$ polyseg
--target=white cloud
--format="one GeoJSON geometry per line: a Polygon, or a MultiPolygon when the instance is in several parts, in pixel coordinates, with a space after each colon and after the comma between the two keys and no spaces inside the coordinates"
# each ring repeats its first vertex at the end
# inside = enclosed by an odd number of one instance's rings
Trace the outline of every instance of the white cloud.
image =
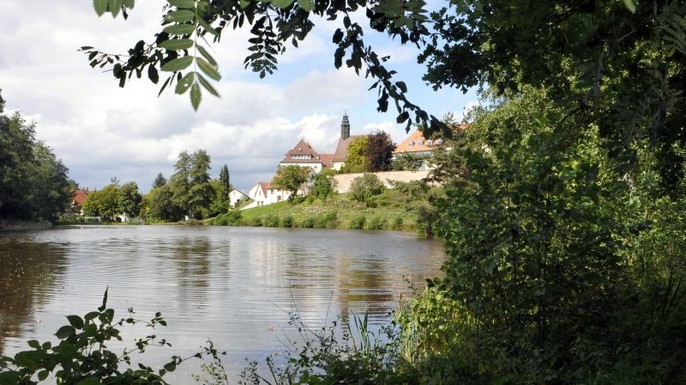
{"type": "MultiPolygon", "coordinates": [[[[116,176],[123,182],[134,180],[146,192],[159,171],[170,177],[179,152],[206,149],[216,170],[223,164],[228,164],[235,185],[246,189],[259,180],[269,180],[284,154],[300,139],[307,139],[320,153],[332,152],[338,138],[342,113],[348,112],[354,134],[363,134],[380,129],[391,133],[394,141],[403,140],[404,128],[395,124],[395,111],[383,116],[376,113],[376,93],[366,91],[373,81],[357,75],[350,69],[333,69],[333,48],[330,43],[331,34],[342,20],[331,23],[322,20],[298,49],[289,47],[286,55],[280,59],[279,72],[264,79],[243,68],[243,59],[247,53],[249,28],[224,31],[220,45],[209,47],[219,62],[223,80],[216,85],[222,97],[217,99],[205,93],[198,113],[192,110],[187,95],[177,96],[169,89],[158,98],[159,85],[150,84],[146,79],[131,79],[122,90],[110,72],[89,68],[87,58],[78,48],[89,44],[107,52],[124,52],[140,39],[151,40],[160,28],[160,15],[164,0],[139,1],[128,19],[96,16],[89,2],[33,0],[4,3],[0,21],[0,84],[8,111],[18,110],[30,121],[35,121],[37,137],[46,142],[70,169],[70,176],[84,186],[99,188],[109,183],[111,177],[116,176]]],[[[421,84],[416,67],[407,67],[404,76],[417,79],[418,86],[410,85],[415,98],[436,111],[461,111],[463,97],[454,92],[435,93],[421,84]]],[[[392,53],[399,66],[410,66],[413,56],[411,49],[388,42],[380,51],[392,53]]]]}

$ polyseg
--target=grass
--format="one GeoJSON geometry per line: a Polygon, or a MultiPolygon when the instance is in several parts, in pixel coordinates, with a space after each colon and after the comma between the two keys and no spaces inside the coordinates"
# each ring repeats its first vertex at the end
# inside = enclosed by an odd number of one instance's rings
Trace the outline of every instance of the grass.
{"type": "Polygon", "coordinates": [[[356,228],[368,230],[385,230],[416,231],[416,214],[413,209],[413,205],[405,199],[400,199],[391,190],[373,199],[369,204],[355,201],[347,194],[337,194],[324,200],[320,199],[305,198],[296,203],[282,202],[240,211],[242,219],[236,224],[250,226],[254,225],[302,228],[330,228],[347,229],[356,228]],[[366,226],[360,227],[360,221],[362,217],[366,218],[363,222],[366,226]]]}

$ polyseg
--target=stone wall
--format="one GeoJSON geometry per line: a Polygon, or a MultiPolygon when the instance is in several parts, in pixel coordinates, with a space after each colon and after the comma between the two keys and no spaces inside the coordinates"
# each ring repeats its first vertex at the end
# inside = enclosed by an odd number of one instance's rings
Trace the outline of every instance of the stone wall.
{"type": "MultiPolygon", "coordinates": [[[[422,179],[427,177],[429,171],[423,170],[425,171],[395,171],[381,172],[373,173],[388,187],[390,187],[390,181],[408,182],[422,179]]],[[[336,182],[336,189],[338,193],[345,193],[349,192],[350,186],[354,179],[363,175],[363,173],[355,173],[351,174],[343,174],[333,175],[336,182]]]]}

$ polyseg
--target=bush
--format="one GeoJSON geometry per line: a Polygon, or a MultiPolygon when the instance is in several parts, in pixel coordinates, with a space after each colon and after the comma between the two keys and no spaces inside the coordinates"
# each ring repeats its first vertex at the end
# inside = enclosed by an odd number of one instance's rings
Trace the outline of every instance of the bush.
{"type": "Polygon", "coordinates": [[[251,225],[254,227],[262,227],[263,225],[263,221],[261,217],[256,217],[252,219],[251,225]]]}
{"type": "Polygon", "coordinates": [[[363,215],[356,217],[351,220],[350,227],[352,229],[356,229],[361,230],[359,229],[364,229],[366,221],[366,217],[363,215]]]}
{"type": "Polygon", "coordinates": [[[323,213],[316,217],[315,227],[320,228],[328,228],[330,229],[338,227],[338,216],[336,211],[329,212],[323,213]]]}
{"type": "Polygon", "coordinates": [[[281,227],[289,228],[293,227],[294,221],[293,217],[291,214],[287,214],[281,221],[281,227]]]}
{"type": "Polygon", "coordinates": [[[377,216],[372,219],[367,225],[367,229],[370,230],[383,230],[386,226],[387,222],[386,219],[377,216]]]}
{"type": "Polygon", "coordinates": [[[237,210],[232,210],[227,213],[220,215],[213,219],[211,224],[219,226],[226,226],[228,225],[235,226],[240,224],[242,220],[242,215],[241,211],[237,210]]]}
{"type": "Polygon", "coordinates": [[[279,217],[275,214],[271,213],[266,216],[264,223],[264,226],[269,227],[278,227],[279,225],[279,217]]]}
{"type": "Polygon", "coordinates": [[[403,218],[401,217],[396,217],[393,221],[390,227],[391,230],[401,230],[403,226],[403,218]]]}
{"type": "Polygon", "coordinates": [[[371,199],[371,198],[382,193],[386,189],[378,177],[374,174],[365,173],[360,177],[355,178],[352,182],[350,188],[350,192],[353,199],[358,201],[368,203],[371,199]]]}
{"type": "Polygon", "coordinates": [[[50,377],[55,377],[50,382],[65,384],[139,384],[162,385],[169,383],[163,378],[188,359],[201,358],[207,354],[218,360],[217,352],[211,343],[201,351],[186,358],[174,356],[160,369],[156,370],[140,362],[139,355],[152,346],[171,346],[167,341],[156,339],[154,330],[147,333],[147,337],[137,339],[134,346],[125,348],[123,354],[114,352],[106,348],[110,341],[122,340],[120,333],[122,327],[143,324],[146,328],[154,329],[158,326],[166,326],[166,322],[158,311],[150,321],[141,321],[134,318],[134,313],[131,308],[126,318],[115,321],[115,311],[107,306],[107,289],[101,307],[82,316],[70,315],[66,317],[69,323],[59,328],[55,334],[60,343],[54,346],[50,341],[42,343],[36,340],[28,340],[29,350],[18,352],[14,357],[0,356],[0,384],[35,384],[50,377]],[[136,353],[136,367],[132,369],[132,353],[136,353]]]}
{"type": "Polygon", "coordinates": [[[301,224],[301,227],[306,228],[313,228],[315,225],[315,218],[313,217],[306,217],[301,224]]]}

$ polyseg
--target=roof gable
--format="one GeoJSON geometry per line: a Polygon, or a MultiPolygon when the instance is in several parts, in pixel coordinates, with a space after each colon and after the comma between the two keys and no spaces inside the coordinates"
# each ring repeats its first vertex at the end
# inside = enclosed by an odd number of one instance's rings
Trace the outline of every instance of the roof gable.
{"type": "Polygon", "coordinates": [[[320,156],[309,143],[308,143],[302,138],[293,148],[286,153],[284,157],[280,163],[321,163],[320,156]]]}

